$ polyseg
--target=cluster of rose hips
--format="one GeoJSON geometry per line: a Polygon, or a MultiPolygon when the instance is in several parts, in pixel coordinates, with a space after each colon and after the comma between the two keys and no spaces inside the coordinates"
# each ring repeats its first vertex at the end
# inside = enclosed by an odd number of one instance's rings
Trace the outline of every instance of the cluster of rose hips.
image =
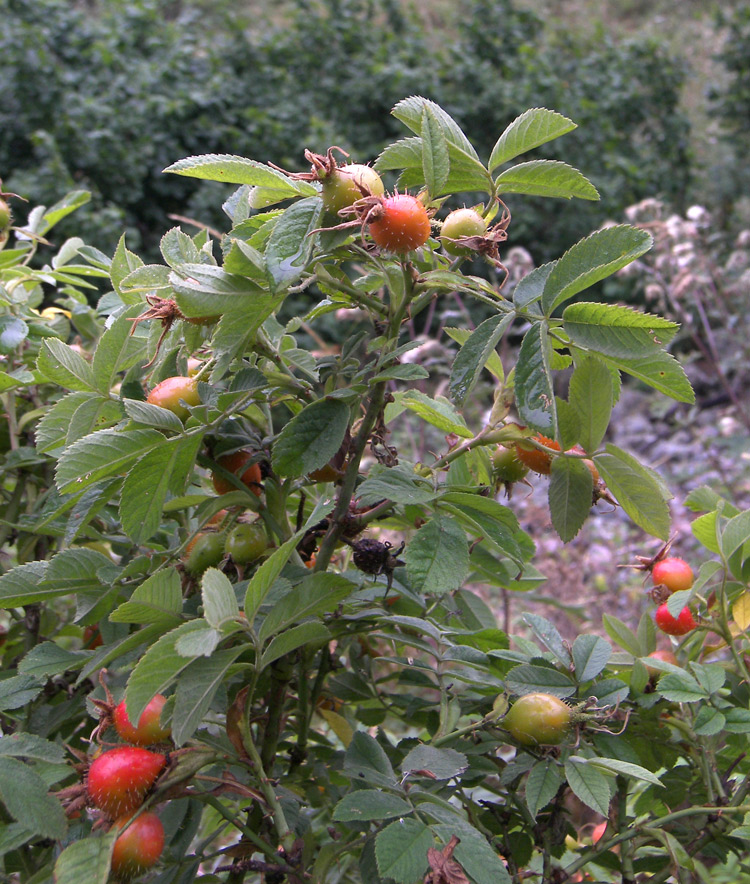
{"type": "Polygon", "coordinates": [[[654,587],[650,593],[657,605],[654,617],[656,625],[662,632],[674,636],[684,636],[698,626],[689,607],[685,605],[676,618],[670,613],[667,600],[674,592],[689,590],[693,586],[694,576],[691,566],[682,558],[668,556],[671,540],[652,558],[638,557],[639,562],[638,569],[650,572],[654,587]]]}
{"type": "Polygon", "coordinates": [[[148,793],[167,764],[167,755],[144,748],[164,743],[170,738],[171,730],[161,724],[161,714],[167,698],[158,693],[145,707],[136,725],[130,721],[124,701],[115,706],[110,703],[97,703],[103,712],[98,732],[113,724],[120,738],[130,744],[106,750],[96,757],[89,767],[86,779],[86,795],[89,801],[113,822],[115,830],[123,830],[114,843],[110,869],[116,878],[124,881],[132,879],[153,866],[160,858],[164,845],[164,828],[158,816],[150,811],[139,811],[148,793]]]}

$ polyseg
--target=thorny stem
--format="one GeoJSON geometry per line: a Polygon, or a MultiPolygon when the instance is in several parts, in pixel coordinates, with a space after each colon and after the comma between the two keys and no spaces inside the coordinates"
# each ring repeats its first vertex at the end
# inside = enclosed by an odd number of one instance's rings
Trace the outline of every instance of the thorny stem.
{"type": "MultiPolygon", "coordinates": [[[[624,777],[617,777],[617,784],[618,790],[617,801],[618,829],[621,830],[627,827],[628,823],[627,796],[628,798],[628,780],[624,777]]],[[[625,841],[621,846],[621,858],[622,878],[623,884],[629,884],[635,880],[633,860],[633,846],[631,841],[625,841]]]]}

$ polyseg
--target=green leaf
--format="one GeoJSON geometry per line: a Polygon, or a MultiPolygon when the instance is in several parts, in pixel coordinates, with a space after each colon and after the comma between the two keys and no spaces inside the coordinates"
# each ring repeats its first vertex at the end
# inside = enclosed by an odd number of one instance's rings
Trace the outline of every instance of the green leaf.
{"type": "Polygon", "coordinates": [[[614,390],[610,370],[597,359],[586,355],[578,361],[570,379],[569,390],[569,404],[578,418],[579,428],[579,441],[586,452],[593,453],[601,443],[608,426],[614,402],[614,390]]]}
{"type": "Polygon", "coordinates": [[[26,675],[42,681],[50,677],[60,675],[68,670],[73,671],[82,666],[88,660],[88,655],[83,651],[73,652],[63,648],[51,641],[45,641],[33,647],[18,664],[18,674],[26,675]]]}
{"type": "MultiPolygon", "coordinates": [[[[663,787],[664,785],[655,774],[644,768],[636,764],[612,758],[608,758],[596,757],[598,758],[584,759],[588,765],[598,768],[606,772],[649,783],[656,786],[663,787]]],[[[572,756],[571,760],[575,761],[579,760],[577,756],[572,756]]]]}
{"type": "Polygon", "coordinates": [[[37,361],[37,368],[46,379],[63,387],[75,391],[93,391],[97,389],[91,365],[77,352],[56,338],[46,338],[43,343],[37,361]]]}
{"type": "Polygon", "coordinates": [[[265,250],[266,272],[271,292],[276,293],[287,288],[300,279],[312,255],[316,237],[312,234],[319,227],[323,209],[322,200],[317,196],[301,200],[289,207],[279,219],[272,232],[265,250]]]}
{"type": "MultiPolygon", "coordinates": [[[[169,295],[171,288],[169,267],[161,264],[150,264],[148,265],[139,265],[126,276],[120,283],[120,287],[124,293],[144,296],[158,294],[165,296],[169,295]]],[[[142,296],[137,300],[142,308],[142,296]]]]}
{"type": "Polygon", "coordinates": [[[91,198],[91,192],[83,190],[75,190],[69,192],[60,200],[51,207],[45,210],[43,216],[44,223],[34,232],[44,235],[61,220],[82,206],[88,203],[91,198]]]}
{"type": "Polygon", "coordinates": [[[191,238],[178,227],[173,227],[162,236],[160,243],[160,251],[166,263],[173,268],[178,268],[181,264],[192,263],[202,263],[200,251],[191,238]]]}
{"type": "Polygon", "coordinates": [[[538,812],[548,804],[556,794],[563,781],[556,763],[550,759],[537,762],[530,770],[526,781],[525,792],[527,806],[533,819],[536,819],[538,812]]]}
{"type": "Polygon", "coordinates": [[[542,298],[547,279],[555,266],[555,262],[542,265],[531,271],[518,282],[513,291],[513,301],[516,307],[524,310],[542,298]]]}
{"type": "Polygon", "coordinates": [[[512,693],[522,696],[529,693],[544,692],[560,698],[572,696],[575,692],[575,685],[567,674],[548,667],[531,664],[522,664],[511,669],[505,677],[505,685],[512,693]]]}
{"type": "Polygon", "coordinates": [[[228,621],[236,620],[239,615],[239,607],[233,586],[225,574],[216,568],[208,568],[204,573],[201,580],[201,588],[204,616],[205,620],[214,628],[219,629],[228,621]]]}
{"type": "Polygon", "coordinates": [[[430,483],[423,480],[411,470],[403,467],[388,467],[376,463],[371,468],[368,474],[368,478],[357,487],[357,497],[362,505],[372,505],[384,499],[388,499],[401,504],[415,504],[428,503],[435,499],[436,493],[430,483]]]}
{"type": "Polygon", "coordinates": [[[279,476],[299,477],[325,465],[338,451],[342,443],[349,424],[350,413],[348,405],[340,399],[322,398],[308,405],[284,426],[273,448],[273,468],[279,476]]]}
{"type": "MultiPolygon", "coordinates": [[[[750,541],[750,510],[747,510],[735,516],[728,521],[721,532],[721,553],[728,559],[750,541]]],[[[742,579],[739,575],[737,579],[742,579]]]]}
{"type": "Polygon", "coordinates": [[[380,171],[387,171],[419,167],[422,163],[422,137],[406,137],[386,146],[376,160],[375,168],[380,171]]]}
{"type": "Polygon", "coordinates": [[[398,884],[414,884],[423,877],[427,868],[427,850],[435,845],[435,839],[429,828],[423,823],[414,819],[401,819],[392,823],[379,832],[375,840],[375,850],[378,870],[381,877],[391,879],[398,884]]]}
{"type": "Polygon", "coordinates": [[[31,832],[46,838],[58,840],[66,836],[67,822],[60,801],[48,794],[47,784],[30,766],[12,757],[0,755],[0,797],[11,817],[31,832]]]}
{"type": "Polygon", "coordinates": [[[374,789],[361,789],[348,794],[337,804],[333,811],[333,819],[340,822],[377,821],[398,817],[410,815],[413,811],[410,805],[400,797],[374,789]]]}
{"type": "Polygon", "coordinates": [[[632,359],[651,356],[660,348],[671,340],[678,328],[677,324],[661,317],[643,313],[630,307],[587,302],[578,302],[568,306],[563,313],[563,327],[573,343],[613,358],[632,359]]]}
{"type": "Polygon", "coordinates": [[[671,672],[664,675],[660,678],[657,687],[657,692],[666,699],[674,702],[685,703],[695,703],[708,699],[709,694],[696,678],[684,671],[679,673],[671,672]]]}
{"type": "Polygon", "coordinates": [[[473,433],[467,427],[463,418],[448,400],[441,397],[433,398],[417,390],[412,389],[404,393],[395,395],[395,402],[415,413],[424,420],[445,433],[451,433],[463,438],[473,438],[473,433]]]}
{"type": "Polygon", "coordinates": [[[29,676],[11,676],[11,677],[0,680],[0,711],[19,709],[36,698],[44,687],[36,679],[29,676]]]}
{"type": "Polygon", "coordinates": [[[443,594],[459,588],[469,572],[469,557],[467,540],[464,531],[454,519],[448,516],[436,515],[418,530],[407,546],[403,556],[410,582],[421,592],[432,594],[443,594]]]}
{"type": "Polygon", "coordinates": [[[312,185],[294,181],[282,173],[264,164],[238,156],[223,154],[208,154],[181,159],[164,169],[164,173],[172,173],[189,177],[240,185],[251,185],[284,192],[290,197],[303,193],[312,194],[317,192],[312,185]]]}
{"type": "Polygon", "coordinates": [[[111,831],[103,836],[90,836],[69,844],[58,857],[55,864],[54,879],[56,884],[104,884],[109,880],[110,862],[113,846],[117,836],[117,831],[111,831]]]}
{"type": "Polygon", "coordinates": [[[0,353],[9,354],[13,352],[26,338],[28,334],[28,327],[26,323],[18,317],[10,315],[0,316],[0,353]]]}
{"type": "MultiPolygon", "coordinates": [[[[485,363],[485,368],[498,380],[502,382],[504,379],[504,370],[502,362],[499,355],[496,351],[491,351],[485,363]]],[[[447,335],[461,346],[463,346],[472,334],[471,330],[452,327],[445,327],[444,330],[447,335]]]]}
{"type": "Polygon", "coordinates": [[[610,801],[614,793],[614,777],[608,777],[585,759],[569,758],[565,763],[565,772],[568,783],[574,794],[587,806],[604,816],[608,816],[610,801]]]}
{"type": "Polygon", "coordinates": [[[397,779],[389,760],[383,749],[375,739],[363,731],[356,731],[346,751],[343,767],[343,771],[355,784],[364,782],[390,789],[400,789],[397,779]]]}
{"type": "Polygon", "coordinates": [[[14,567],[6,573],[0,576],[0,608],[8,609],[32,603],[39,598],[46,598],[50,590],[39,587],[45,576],[49,564],[45,561],[35,561],[14,567]]]}
{"type": "Polygon", "coordinates": [[[314,621],[308,621],[292,628],[276,636],[269,644],[264,651],[259,664],[259,669],[264,669],[277,659],[310,642],[324,642],[331,639],[330,631],[321,623],[314,621]]]}
{"type": "Polygon", "coordinates": [[[52,406],[42,418],[36,428],[35,434],[37,450],[42,453],[46,453],[65,444],[72,416],[83,402],[101,399],[97,393],[73,392],[66,395],[52,406]]]}
{"type": "Polygon", "coordinates": [[[415,133],[421,135],[424,110],[429,109],[437,123],[442,129],[447,142],[457,147],[466,154],[478,160],[476,152],[468,139],[453,118],[434,102],[420,96],[410,96],[398,102],[391,111],[392,115],[403,123],[415,133]]]}
{"type": "Polygon", "coordinates": [[[243,609],[248,621],[252,623],[265,598],[295,549],[298,542],[304,532],[304,528],[273,552],[258,568],[253,575],[248,584],[245,596],[243,609]]]}
{"type": "Polygon", "coordinates": [[[440,193],[448,178],[450,167],[448,145],[444,131],[433,110],[429,104],[425,104],[422,111],[421,127],[420,131],[422,144],[422,167],[429,194],[433,197],[440,193]]]}
{"type": "Polygon", "coordinates": [[[177,746],[181,746],[190,739],[203,721],[218,690],[222,687],[228,671],[245,649],[243,644],[229,649],[217,651],[208,658],[202,657],[190,663],[184,671],[179,675],[175,692],[175,701],[172,716],[172,738],[177,746]]]}
{"type": "Polygon", "coordinates": [[[169,568],[153,574],[134,590],[129,601],[122,604],[109,615],[110,622],[133,623],[170,623],[176,626],[182,611],[182,592],[180,578],[176,568],[169,568]]]}
{"type": "Polygon", "coordinates": [[[182,433],[185,427],[177,415],[165,408],[138,400],[126,399],[121,400],[128,416],[132,421],[167,432],[177,432],[182,433]]]}
{"type": "Polygon", "coordinates": [[[546,282],[542,302],[544,313],[549,316],[557,306],[587,288],[618,271],[648,251],[652,244],[652,236],[643,230],[625,225],[617,225],[597,231],[575,244],[557,261],[546,282]]]}
{"type": "Polygon", "coordinates": [[[509,124],[494,146],[490,157],[489,166],[490,171],[522,154],[563,135],[576,128],[576,124],[559,113],[543,108],[530,108],[509,124]]]}
{"type": "MultiPolygon", "coordinates": [[[[458,125],[443,109],[433,102],[419,96],[412,96],[399,102],[392,111],[393,115],[415,133],[421,136],[423,112],[428,108],[442,131],[448,146],[450,173],[442,188],[445,193],[463,190],[475,190],[489,192],[491,181],[489,174],[480,161],[475,150],[458,125]]],[[[380,170],[403,168],[407,170],[399,179],[398,186],[403,188],[422,185],[425,181],[422,165],[422,138],[409,138],[398,142],[396,146],[385,150],[375,163],[375,169],[380,170]]]]}
{"type": "Polygon", "coordinates": [[[442,749],[427,745],[416,745],[407,755],[401,763],[401,770],[406,774],[422,771],[429,771],[430,779],[445,780],[454,778],[465,772],[468,767],[468,759],[464,754],[453,749],[442,749]]]}
{"type": "Polygon", "coordinates": [[[316,573],[307,578],[289,592],[269,610],[262,622],[258,639],[262,642],[291,625],[309,617],[315,617],[334,611],[340,602],[352,594],[358,588],[355,584],[340,575],[329,573],[316,573]]]}
{"type": "Polygon", "coordinates": [[[512,323],[515,317],[515,313],[495,315],[482,322],[462,346],[453,364],[450,381],[450,392],[455,401],[462,405],[474,387],[484,367],[506,330],[512,323]]]}
{"type": "Polygon", "coordinates": [[[275,296],[266,292],[247,277],[228,273],[221,268],[203,264],[186,264],[170,272],[169,280],[174,290],[175,298],[181,311],[186,317],[200,318],[230,313],[236,318],[239,314],[243,315],[243,328],[253,322],[261,324],[279,302],[275,296]],[[259,315],[264,317],[258,321],[259,315]]]}
{"type": "Polygon", "coordinates": [[[98,390],[107,395],[118,379],[118,374],[131,368],[144,356],[146,348],[146,340],[132,334],[133,330],[132,318],[138,315],[138,310],[131,307],[119,316],[99,339],[92,363],[93,376],[98,390]]]}
{"type": "Polygon", "coordinates": [[[588,468],[580,459],[569,457],[558,457],[552,461],[548,497],[552,524],[559,536],[564,542],[568,542],[574,538],[584,523],[592,506],[593,482],[591,473],[588,468]]]}
{"type": "Polygon", "coordinates": [[[556,425],[555,398],[550,364],[551,350],[546,327],[543,323],[535,323],[526,333],[521,344],[515,371],[515,389],[516,403],[521,421],[535,429],[556,436],[556,425]]]}
{"type": "MultiPolygon", "coordinates": [[[[479,831],[458,816],[448,822],[432,825],[431,829],[442,844],[447,844],[454,834],[461,839],[452,856],[462,867],[473,882],[477,884],[511,884],[511,880],[502,860],[479,831]]],[[[448,819],[447,813],[441,817],[448,819]]]]}
{"type": "Polygon", "coordinates": [[[134,270],[143,266],[143,261],[135,254],[129,251],[125,245],[125,233],[120,239],[110,265],[110,278],[115,291],[126,304],[141,304],[141,299],[137,293],[124,292],[120,283],[134,270]]]}
{"type": "Polygon", "coordinates": [[[611,657],[612,649],[608,642],[598,636],[587,634],[578,635],[573,644],[572,651],[576,679],[581,683],[590,681],[600,674],[611,657]]]}
{"type": "Polygon", "coordinates": [[[604,612],[602,619],[605,630],[611,639],[621,647],[636,657],[644,656],[646,653],[635,633],[622,621],[616,617],[604,612]]]}
{"type": "Polygon", "coordinates": [[[39,760],[54,764],[64,764],[66,760],[66,754],[63,746],[45,739],[32,733],[24,732],[18,732],[13,734],[0,738],[0,756],[10,756],[20,758],[27,758],[39,760]]]}
{"type": "Polygon", "coordinates": [[[578,170],[562,161],[537,160],[515,165],[500,174],[494,181],[498,193],[516,193],[535,196],[570,199],[574,197],[589,200],[599,200],[599,194],[595,186],[578,170]]]}
{"type": "Polygon", "coordinates": [[[660,477],[633,457],[615,446],[608,444],[606,448],[607,453],[594,456],[594,463],[609,489],[628,516],[641,528],[654,536],[666,541],[669,537],[671,520],[667,500],[671,496],[660,477]]]}
{"type": "Polygon", "coordinates": [[[137,721],[146,706],[156,693],[164,693],[181,672],[190,664],[191,659],[180,655],[175,648],[181,638],[206,629],[206,622],[197,619],[188,621],[173,629],[149,647],[136,664],[128,680],[126,694],[127,712],[131,721],[137,721]]]}
{"type": "Polygon", "coordinates": [[[189,466],[193,463],[201,442],[200,436],[184,436],[169,440],[162,440],[162,444],[145,454],[129,471],[124,482],[120,499],[120,516],[123,530],[136,543],[142,543],[149,539],[159,530],[163,506],[168,493],[172,487],[172,475],[176,472],[182,482],[191,471],[189,466]]]}
{"type": "Polygon", "coordinates": [[[150,450],[164,443],[163,434],[151,429],[140,429],[127,431],[106,429],[95,432],[79,440],[67,449],[58,462],[56,469],[56,483],[61,493],[79,491],[107,477],[118,475],[128,469],[140,457],[150,450]]]}
{"type": "Polygon", "coordinates": [[[527,612],[523,616],[523,620],[531,629],[536,638],[555,655],[566,668],[570,667],[572,660],[568,642],[565,641],[556,626],[549,620],[539,615],[527,612]]]}
{"type": "Polygon", "coordinates": [[[99,396],[81,403],[72,416],[66,433],[65,444],[70,445],[95,431],[106,428],[120,421],[122,417],[122,412],[120,404],[110,399],[99,396]]]}

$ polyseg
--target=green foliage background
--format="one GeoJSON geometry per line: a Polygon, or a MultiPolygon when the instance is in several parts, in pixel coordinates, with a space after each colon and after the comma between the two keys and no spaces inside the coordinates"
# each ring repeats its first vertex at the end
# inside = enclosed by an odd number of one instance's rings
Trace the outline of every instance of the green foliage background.
{"type": "Polygon", "coordinates": [[[436,101],[474,134],[479,153],[488,154],[494,135],[528,106],[550,106],[577,121],[580,131],[553,149],[551,157],[585,168],[603,196],[599,206],[524,204],[524,217],[514,225],[514,244],[526,244],[539,262],[557,254],[609,216],[645,196],[660,196],[679,208],[685,198],[691,175],[688,121],[679,104],[684,68],[652,39],[615,42],[609,38],[548,30],[540,17],[508,0],[473,0],[445,13],[438,27],[428,28],[415,10],[396,0],[291,0],[273,11],[273,20],[236,4],[137,0],[72,4],[64,0],[0,0],[4,25],[0,39],[0,171],[6,187],[38,203],[52,203],[69,188],[92,190],[93,206],[75,231],[110,254],[123,227],[128,227],[128,243],[152,258],[172,212],[224,227],[211,187],[160,174],[174,158],[207,152],[236,153],[303,169],[303,148],[321,151],[337,141],[359,161],[371,161],[397,132],[389,109],[406,94],[422,94],[436,101]]]}

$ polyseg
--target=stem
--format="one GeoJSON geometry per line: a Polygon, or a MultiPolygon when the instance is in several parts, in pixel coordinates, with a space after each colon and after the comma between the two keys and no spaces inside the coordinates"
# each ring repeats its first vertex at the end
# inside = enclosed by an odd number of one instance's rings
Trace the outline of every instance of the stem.
{"type": "MultiPolygon", "coordinates": [[[[628,780],[624,777],[617,777],[618,794],[617,799],[618,829],[622,830],[628,826],[627,798],[628,796],[628,780]]],[[[633,860],[634,856],[633,845],[631,841],[625,841],[621,846],[621,857],[622,879],[623,884],[631,884],[635,879],[633,860]]]]}
{"type": "MultiPolygon", "coordinates": [[[[282,808],[277,798],[271,782],[268,778],[263,763],[254,743],[250,741],[246,748],[255,767],[259,785],[271,810],[277,834],[282,845],[287,852],[293,850],[294,836],[289,827],[282,808]]],[[[278,855],[274,853],[274,859],[278,862],[278,855]]]]}
{"type": "Polygon", "coordinates": [[[361,422],[359,430],[352,443],[349,462],[340,489],[336,506],[330,521],[330,526],[320,545],[316,558],[315,572],[325,571],[329,564],[337,542],[342,532],[345,518],[348,515],[358,476],[360,463],[370,435],[384,404],[386,381],[377,382],[373,389],[367,411],[361,422]]]}
{"type": "Polygon", "coordinates": [[[205,795],[200,798],[212,807],[221,816],[241,833],[245,838],[251,842],[272,862],[277,862],[279,858],[277,853],[271,846],[267,844],[251,829],[238,822],[234,814],[227,808],[222,803],[219,799],[212,795],[205,795]]]}

